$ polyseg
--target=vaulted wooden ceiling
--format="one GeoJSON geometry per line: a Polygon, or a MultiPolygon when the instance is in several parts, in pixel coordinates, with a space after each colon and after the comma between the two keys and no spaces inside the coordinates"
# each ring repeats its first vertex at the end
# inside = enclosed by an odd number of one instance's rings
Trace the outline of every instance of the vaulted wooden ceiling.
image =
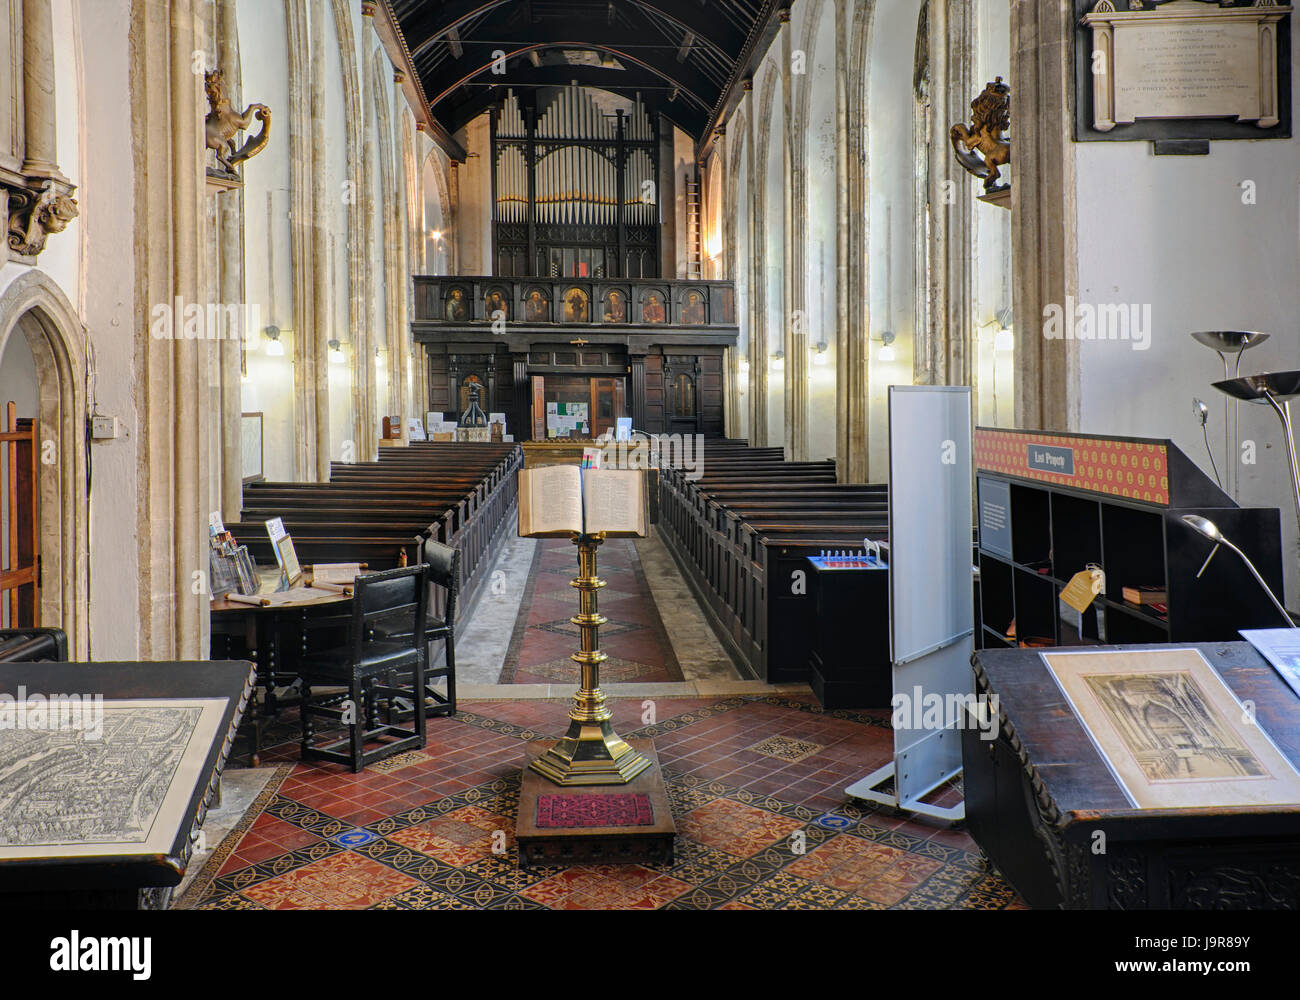
{"type": "Polygon", "coordinates": [[[712,131],[739,98],[739,82],[750,76],[776,31],[778,13],[793,0],[459,0],[388,0],[435,119],[451,134],[504,97],[505,88],[525,89],[578,83],[632,98],[636,93],[704,147],[712,131]],[[498,52],[505,52],[505,73],[499,71],[498,52]]]}

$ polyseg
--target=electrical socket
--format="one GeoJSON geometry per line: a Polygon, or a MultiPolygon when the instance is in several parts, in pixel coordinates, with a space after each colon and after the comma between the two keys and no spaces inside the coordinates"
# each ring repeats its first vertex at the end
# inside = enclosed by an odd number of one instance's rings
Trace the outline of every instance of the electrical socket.
{"type": "Polygon", "coordinates": [[[119,435],[119,425],[118,418],[114,416],[93,416],[91,422],[92,440],[107,440],[116,439],[119,435]]]}

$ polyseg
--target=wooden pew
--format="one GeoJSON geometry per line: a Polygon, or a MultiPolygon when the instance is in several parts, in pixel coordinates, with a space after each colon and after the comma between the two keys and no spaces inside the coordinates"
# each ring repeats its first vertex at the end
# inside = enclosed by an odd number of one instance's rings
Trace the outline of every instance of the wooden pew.
{"type": "Polygon", "coordinates": [[[258,563],[275,563],[264,521],[280,516],[293,539],[301,564],[324,562],[362,562],[375,571],[419,560],[421,542],[430,537],[461,550],[461,609],[469,606],[483,583],[483,559],[508,526],[517,500],[517,472],[522,462],[522,451],[517,445],[420,443],[404,449],[382,449],[378,462],[332,464],[329,483],[258,482],[245,487],[242,519],[227,526],[240,542],[248,545],[258,563]]]}
{"type": "MultiPolygon", "coordinates": [[[[887,487],[836,484],[834,462],[793,463],[773,461],[770,448],[750,459],[742,449],[730,448],[721,456],[705,449],[703,475],[691,481],[682,470],[662,470],[660,532],[714,625],[746,673],[772,683],[807,679],[812,632],[812,601],[805,588],[807,558],[828,550],[862,551],[865,540],[883,541],[888,535],[887,487]]],[[[888,608],[863,608],[862,628],[888,628],[888,608]]]]}

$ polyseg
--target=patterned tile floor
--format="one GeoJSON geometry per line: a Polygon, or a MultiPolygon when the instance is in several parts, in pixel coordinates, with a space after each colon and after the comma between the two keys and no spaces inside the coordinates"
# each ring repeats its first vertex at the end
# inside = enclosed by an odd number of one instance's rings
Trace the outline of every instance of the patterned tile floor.
{"type": "MultiPolygon", "coordinates": [[[[602,683],[681,681],[682,673],[641,568],[636,548],[629,539],[612,539],[601,545],[598,556],[599,575],[607,584],[598,595],[598,611],[610,621],[600,631],[601,649],[609,658],[601,667],[602,683]]],[[[540,543],[502,672],[501,683],[573,683],[577,668],[569,657],[577,647],[578,629],[569,621],[577,611],[576,592],[568,583],[576,574],[576,547],[569,541],[560,539],[540,543]]]]}
{"type": "MultiPolygon", "coordinates": [[[[566,725],[567,703],[554,701],[469,702],[456,718],[431,720],[428,747],[355,775],[339,767],[300,765],[292,743],[268,752],[263,760],[284,764],[244,820],[216,851],[178,906],[199,908],[738,909],[1021,908],[1013,890],[992,872],[966,833],[889,815],[846,801],[841,789],[888,759],[891,745],[886,713],[823,712],[817,705],[775,696],[765,698],[617,700],[612,703],[619,733],[655,739],[678,826],[675,860],[664,866],[629,865],[519,868],[513,833],[526,742],[560,734],[566,725]]],[[[945,788],[936,801],[951,802],[958,792],[945,788]]]]}

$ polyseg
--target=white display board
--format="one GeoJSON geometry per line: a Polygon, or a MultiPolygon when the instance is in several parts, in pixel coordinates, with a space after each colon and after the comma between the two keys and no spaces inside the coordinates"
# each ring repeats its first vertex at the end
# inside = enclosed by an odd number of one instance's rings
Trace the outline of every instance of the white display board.
{"type": "Polygon", "coordinates": [[[953,777],[961,769],[961,740],[953,720],[962,717],[948,708],[972,692],[970,660],[973,651],[972,522],[972,455],[971,392],[968,387],[896,386],[889,387],[890,453],[889,511],[890,610],[894,700],[894,761],[848,789],[849,795],[952,821],[964,818],[964,807],[939,808],[919,800],[953,777]],[[876,787],[893,778],[893,792],[879,792],[876,787]],[[944,707],[939,723],[931,709],[936,703],[944,707]]]}
{"type": "Polygon", "coordinates": [[[972,563],[972,434],[969,387],[894,386],[889,388],[890,452],[891,652],[896,669],[973,634],[972,563]]]}

